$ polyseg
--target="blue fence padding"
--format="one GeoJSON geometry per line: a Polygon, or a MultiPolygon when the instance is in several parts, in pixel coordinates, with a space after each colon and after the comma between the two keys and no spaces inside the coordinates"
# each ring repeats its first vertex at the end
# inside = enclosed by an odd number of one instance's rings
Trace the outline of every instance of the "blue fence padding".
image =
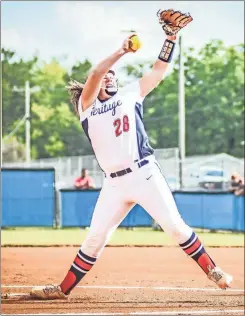
{"type": "Polygon", "coordinates": [[[244,231],[244,224],[245,220],[244,215],[244,196],[237,196],[239,197],[234,197],[234,203],[233,207],[234,211],[234,224],[235,230],[240,231],[244,231]]]}
{"type": "Polygon", "coordinates": [[[186,223],[187,224],[194,227],[202,227],[199,225],[202,225],[203,221],[204,214],[203,213],[204,209],[203,208],[203,196],[198,194],[193,194],[190,198],[190,194],[184,193],[176,193],[175,195],[174,193],[174,198],[177,205],[179,211],[182,217],[186,223]]]}
{"type": "MultiPolygon", "coordinates": [[[[244,197],[237,197],[232,194],[226,193],[228,194],[221,193],[209,194],[200,192],[196,193],[188,192],[176,192],[174,195],[177,206],[181,215],[186,223],[192,227],[198,227],[202,228],[240,231],[244,230],[244,197]]],[[[85,227],[90,226],[90,224],[94,208],[100,191],[97,190],[89,191],[61,190],[61,202],[62,226],[76,226],[85,227]]],[[[152,218],[141,206],[136,205],[125,218],[120,225],[120,227],[152,226],[152,218]]]]}
{"type": "Polygon", "coordinates": [[[73,190],[65,191],[61,190],[61,227],[71,226],[86,227],[90,226],[91,221],[95,205],[99,195],[100,191],[90,190],[92,191],[77,191],[73,190]]]}
{"type": "MultiPolygon", "coordinates": [[[[11,226],[53,226],[55,218],[55,193],[54,189],[55,177],[54,169],[18,169],[2,168],[2,226],[6,227],[11,226]]],[[[238,197],[230,193],[225,193],[181,192],[179,191],[174,193],[175,200],[180,213],[187,224],[193,227],[197,227],[211,229],[221,229],[239,231],[244,231],[244,196],[238,197]]],[[[86,227],[90,225],[95,206],[100,190],[83,191],[69,190],[60,190],[61,204],[61,226],[75,226],[86,227]]],[[[152,226],[152,218],[141,206],[136,205],[125,218],[120,225],[121,227],[152,226]]]]}
{"type": "Polygon", "coordinates": [[[233,230],[240,231],[244,230],[244,197],[236,197],[235,195],[228,193],[212,193],[214,194],[202,193],[179,192],[174,194],[175,200],[179,211],[182,217],[187,224],[193,227],[205,228],[208,229],[233,230]]]}
{"type": "Polygon", "coordinates": [[[55,176],[54,169],[13,169],[3,168],[1,173],[2,189],[2,226],[6,227],[11,226],[53,226],[55,206],[55,189],[54,191],[55,176]]]}
{"type": "Polygon", "coordinates": [[[210,229],[222,229],[226,230],[233,229],[235,230],[233,216],[234,212],[233,211],[233,195],[231,194],[223,195],[225,194],[218,194],[212,195],[214,194],[207,195],[207,194],[203,196],[203,214],[204,212],[203,221],[203,227],[210,229]]]}
{"type": "MultiPolygon", "coordinates": [[[[86,227],[90,226],[91,221],[95,205],[99,195],[100,191],[96,190],[87,191],[65,190],[61,190],[61,227],[71,227],[73,226],[86,227]]],[[[152,222],[152,218],[143,208],[138,205],[136,205],[125,218],[121,223],[120,227],[148,226],[151,226],[152,222]]]]}
{"type": "Polygon", "coordinates": [[[145,209],[138,205],[135,205],[128,215],[125,218],[121,223],[119,226],[120,227],[132,227],[139,226],[143,227],[143,226],[147,227],[152,226],[152,218],[145,210],[145,209]]]}

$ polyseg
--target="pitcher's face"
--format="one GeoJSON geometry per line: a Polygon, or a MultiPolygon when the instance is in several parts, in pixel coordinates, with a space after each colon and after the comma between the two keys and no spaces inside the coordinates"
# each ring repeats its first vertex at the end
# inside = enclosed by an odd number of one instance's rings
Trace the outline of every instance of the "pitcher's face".
{"type": "Polygon", "coordinates": [[[112,96],[117,92],[118,88],[117,79],[115,75],[113,73],[109,72],[103,77],[101,88],[110,96],[112,96]]]}

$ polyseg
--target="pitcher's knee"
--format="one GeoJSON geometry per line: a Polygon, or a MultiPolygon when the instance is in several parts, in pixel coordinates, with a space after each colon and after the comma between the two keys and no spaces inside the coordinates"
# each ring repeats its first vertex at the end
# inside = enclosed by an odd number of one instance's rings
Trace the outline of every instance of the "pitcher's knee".
{"type": "Polygon", "coordinates": [[[98,257],[104,248],[105,245],[107,241],[107,236],[103,234],[97,234],[99,235],[95,235],[87,236],[87,237],[84,241],[81,247],[81,249],[83,252],[89,256],[94,257],[98,257]]]}
{"type": "Polygon", "coordinates": [[[171,227],[168,227],[167,231],[165,230],[170,236],[177,244],[180,244],[184,242],[189,239],[193,231],[190,227],[183,222],[181,223],[172,225],[171,227]]]}

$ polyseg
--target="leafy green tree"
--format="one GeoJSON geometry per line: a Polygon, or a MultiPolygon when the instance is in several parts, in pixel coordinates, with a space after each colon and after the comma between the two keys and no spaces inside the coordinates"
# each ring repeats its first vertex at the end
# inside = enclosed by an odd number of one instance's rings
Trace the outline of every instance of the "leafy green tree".
{"type": "Polygon", "coordinates": [[[197,153],[206,154],[224,152],[237,156],[242,156],[243,150],[240,144],[243,139],[244,123],[244,45],[225,47],[222,41],[215,40],[205,45],[203,49],[198,52],[198,58],[193,56],[190,50],[186,55],[186,103],[188,108],[187,113],[187,134],[188,154],[197,153]]]}
{"type": "Polygon", "coordinates": [[[32,129],[33,151],[34,157],[41,158],[87,154],[92,150],[86,136],[82,131],[79,120],[76,116],[74,111],[69,102],[69,96],[65,87],[67,83],[66,79],[68,75],[65,69],[60,66],[57,60],[54,59],[51,63],[47,64],[47,63],[37,72],[35,79],[35,83],[40,87],[40,91],[36,93],[32,100],[32,129]]]}
{"type": "MultiPolygon", "coordinates": [[[[239,156],[243,156],[243,149],[240,144],[244,137],[244,45],[225,47],[221,41],[213,40],[198,51],[190,47],[185,54],[185,93],[186,115],[186,145],[187,155],[206,154],[225,152],[232,155],[239,156]]],[[[176,61],[172,73],[161,82],[157,88],[153,90],[145,100],[144,105],[145,114],[144,119],[151,143],[157,148],[178,147],[178,62],[176,61]]],[[[143,74],[138,70],[143,68],[141,65],[130,66],[125,68],[128,75],[137,78],[143,74]]]]}
{"type": "Polygon", "coordinates": [[[12,162],[19,161],[23,161],[25,158],[25,146],[19,142],[15,136],[11,136],[6,139],[4,137],[3,142],[2,151],[3,161],[12,162]]]}
{"type": "MultiPolygon", "coordinates": [[[[92,152],[91,146],[81,128],[80,123],[69,100],[69,95],[65,87],[70,77],[83,81],[92,65],[87,61],[77,64],[72,68],[71,75],[68,74],[67,70],[61,67],[58,61],[54,59],[49,63],[43,63],[36,57],[28,61],[18,60],[14,51],[2,49],[3,87],[3,135],[7,135],[13,131],[25,114],[25,96],[23,91],[25,86],[25,81],[29,80],[31,88],[36,87],[35,92],[31,92],[31,143],[32,159],[44,158],[60,156],[80,155],[88,154],[92,152]]],[[[24,123],[20,128],[16,129],[14,145],[19,148],[19,144],[24,144],[25,140],[24,123]]],[[[5,155],[4,158],[8,159],[9,155],[5,155]]],[[[18,160],[23,158],[20,154],[18,160]]],[[[17,155],[13,155],[17,160],[17,155]]]]}
{"type": "Polygon", "coordinates": [[[3,135],[7,135],[13,130],[17,123],[25,114],[25,100],[24,95],[25,81],[29,80],[32,86],[33,82],[33,74],[37,66],[37,57],[33,57],[30,61],[24,61],[23,59],[17,60],[15,52],[13,51],[2,48],[1,52],[2,58],[2,107],[3,111],[2,116],[2,127],[3,135]]]}
{"type": "Polygon", "coordinates": [[[72,78],[82,83],[84,83],[85,82],[92,67],[92,66],[91,62],[86,59],[84,62],[78,62],[72,67],[71,72],[71,78],[72,78]]]}
{"type": "MultiPolygon", "coordinates": [[[[65,87],[71,78],[84,83],[92,66],[88,60],[76,63],[69,72],[60,65],[55,58],[49,63],[43,63],[35,56],[29,60],[17,59],[15,52],[2,48],[2,66],[3,136],[9,135],[18,124],[25,113],[24,91],[25,81],[29,80],[31,87],[36,87],[36,91],[31,93],[31,116],[32,159],[39,158],[91,154],[92,148],[81,128],[80,123],[69,100],[69,96],[65,87]]],[[[225,152],[237,156],[243,156],[243,148],[240,144],[244,139],[244,45],[226,47],[221,41],[216,40],[208,43],[198,51],[192,48],[188,49],[184,55],[185,79],[186,127],[187,155],[206,154],[225,152]]],[[[144,119],[151,144],[156,148],[178,147],[178,62],[176,61],[173,70],[144,101],[144,119]]],[[[11,159],[23,159],[23,145],[25,141],[24,125],[23,124],[9,140],[17,149],[11,157],[11,148],[10,152],[11,159]]],[[[132,65],[127,65],[124,70],[130,78],[138,78],[153,65],[151,61],[132,65]]],[[[6,144],[10,149],[11,144],[6,144]]]]}

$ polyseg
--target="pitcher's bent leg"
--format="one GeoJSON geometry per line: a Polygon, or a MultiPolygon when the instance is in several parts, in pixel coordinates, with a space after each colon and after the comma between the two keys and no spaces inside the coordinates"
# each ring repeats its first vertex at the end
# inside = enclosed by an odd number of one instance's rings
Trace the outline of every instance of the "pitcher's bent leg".
{"type": "Polygon", "coordinates": [[[184,222],[179,213],[171,191],[163,176],[159,170],[155,170],[149,180],[146,179],[146,185],[148,190],[148,194],[143,194],[139,201],[140,205],[154,218],[163,229],[167,233],[176,241],[185,252],[188,255],[198,263],[198,264],[207,275],[222,288],[227,286],[226,274],[215,266],[214,262],[207,253],[199,239],[193,230],[184,222]],[[221,287],[216,279],[212,279],[212,276],[218,274],[220,275],[216,278],[222,278],[225,274],[224,280],[221,287]]]}

